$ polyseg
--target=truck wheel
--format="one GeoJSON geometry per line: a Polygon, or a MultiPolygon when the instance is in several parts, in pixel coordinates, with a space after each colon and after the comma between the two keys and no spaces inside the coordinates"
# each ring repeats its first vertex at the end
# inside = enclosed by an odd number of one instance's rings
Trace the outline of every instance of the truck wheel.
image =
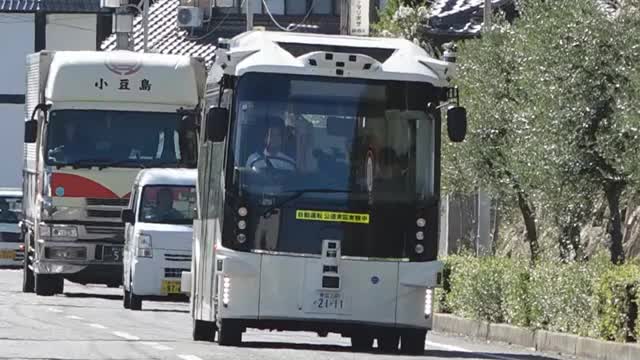
{"type": "Polygon", "coordinates": [[[63,294],[64,292],[64,278],[61,276],[53,276],[51,280],[51,283],[53,288],[54,294],[63,294]]]}
{"type": "Polygon", "coordinates": [[[353,350],[359,352],[363,352],[370,351],[373,347],[373,337],[369,335],[365,334],[359,334],[351,337],[351,345],[353,350]]]}
{"type": "Polygon", "coordinates": [[[130,293],[125,288],[123,291],[123,307],[126,309],[130,309],[130,293]]]}
{"type": "Polygon", "coordinates": [[[26,248],[24,253],[23,268],[23,282],[22,291],[25,293],[30,293],[34,292],[35,288],[35,282],[34,275],[33,271],[29,267],[30,263],[29,258],[29,253],[26,248]]]}
{"type": "Polygon", "coordinates": [[[212,342],[215,341],[216,328],[215,323],[201,320],[193,319],[193,329],[192,336],[194,341],[208,341],[212,342]]]}
{"type": "Polygon", "coordinates": [[[50,296],[55,295],[56,288],[51,275],[35,274],[35,293],[40,296],[50,296]]]}
{"type": "Polygon", "coordinates": [[[421,355],[424,353],[425,347],[426,330],[407,330],[401,337],[401,352],[405,354],[412,355],[421,355]]]}
{"type": "Polygon", "coordinates": [[[222,346],[237,346],[241,344],[242,340],[242,330],[240,326],[235,322],[227,320],[222,320],[221,325],[218,330],[218,344],[222,346]]]}
{"type": "Polygon", "coordinates": [[[400,336],[392,330],[392,333],[383,335],[377,338],[378,342],[378,349],[385,353],[394,353],[398,351],[399,346],[400,336]]]}

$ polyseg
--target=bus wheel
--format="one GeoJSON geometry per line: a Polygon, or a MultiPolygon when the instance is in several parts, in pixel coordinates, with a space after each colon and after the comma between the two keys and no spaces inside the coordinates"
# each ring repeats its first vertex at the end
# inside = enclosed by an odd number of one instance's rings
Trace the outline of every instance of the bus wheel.
{"type": "Polygon", "coordinates": [[[406,354],[411,355],[421,355],[424,353],[425,347],[426,330],[408,330],[402,334],[401,341],[401,351],[406,354]]]}
{"type": "Polygon", "coordinates": [[[241,344],[242,340],[242,328],[235,322],[228,320],[222,320],[221,325],[218,330],[218,344],[222,346],[237,346],[241,344]]]}
{"type": "Polygon", "coordinates": [[[193,329],[192,336],[194,341],[208,341],[213,342],[215,339],[216,330],[215,323],[201,320],[193,319],[193,329]]]}
{"type": "Polygon", "coordinates": [[[30,293],[34,292],[35,288],[35,282],[34,275],[33,271],[29,267],[30,262],[29,259],[29,253],[26,248],[24,252],[23,269],[23,284],[22,291],[25,293],[30,293]]]}
{"type": "Polygon", "coordinates": [[[383,352],[388,353],[394,353],[398,351],[400,339],[399,335],[390,330],[393,333],[383,335],[377,338],[378,342],[378,349],[383,352]]]}
{"type": "Polygon", "coordinates": [[[363,352],[370,351],[373,347],[373,337],[369,335],[362,334],[358,334],[351,337],[351,345],[354,351],[363,352]]]}

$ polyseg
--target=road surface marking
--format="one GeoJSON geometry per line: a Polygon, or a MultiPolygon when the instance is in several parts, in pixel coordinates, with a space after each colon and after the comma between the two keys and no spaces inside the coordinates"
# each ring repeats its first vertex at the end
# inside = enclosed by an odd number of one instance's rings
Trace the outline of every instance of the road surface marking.
{"type": "Polygon", "coordinates": [[[142,344],[152,347],[157,350],[161,351],[165,351],[172,350],[172,348],[168,346],[164,345],[154,342],[142,342],[142,344]]]}
{"type": "Polygon", "coordinates": [[[448,351],[461,352],[482,355],[480,356],[491,358],[498,360],[517,360],[517,358],[508,357],[484,352],[479,352],[460,347],[451,345],[447,345],[430,341],[425,341],[425,344],[429,347],[433,347],[443,349],[448,351]]]}
{"type": "Polygon", "coordinates": [[[114,331],[113,334],[119,337],[129,340],[140,340],[140,338],[136,336],[128,334],[129,333],[124,332],[114,331]]]}
{"type": "Polygon", "coordinates": [[[60,313],[64,312],[63,311],[63,310],[52,308],[48,308],[47,310],[51,312],[60,313]]]}
{"type": "Polygon", "coordinates": [[[103,325],[94,323],[90,323],[92,324],[88,324],[88,326],[99,329],[107,329],[107,327],[103,325]]]}
{"type": "Polygon", "coordinates": [[[83,320],[83,318],[78,316],[73,315],[70,315],[66,316],[67,318],[77,320],[83,320]]]}
{"type": "Polygon", "coordinates": [[[203,360],[197,356],[193,355],[178,355],[178,357],[184,360],[203,360]]]}

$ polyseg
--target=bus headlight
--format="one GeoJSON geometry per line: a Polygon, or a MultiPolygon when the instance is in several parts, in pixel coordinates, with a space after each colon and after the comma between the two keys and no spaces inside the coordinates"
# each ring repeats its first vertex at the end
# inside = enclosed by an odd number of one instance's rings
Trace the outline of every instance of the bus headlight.
{"type": "Polygon", "coordinates": [[[424,227],[426,224],[426,220],[423,218],[418,218],[416,221],[416,225],[419,227],[424,227]]]}
{"type": "Polygon", "coordinates": [[[247,225],[246,221],[244,220],[240,220],[237,225],[240,230],[245,230],[247,225]]]}
{"type": "Polygon", "coordinates": [[[222,301],[224,306],[228,305],[230,301],[230,288],[231,290],[230,281],[231,281],[229,277],[224,277],[223,280],[223,290],[222,301]]]}
{"type": "Polygon", "coordinates": [[[139,257],[143,257],[152,258],[152,239],[150,235],[142,233],[136,234],[137,241],[136,256],[139,257]]]}
{"type": "Polygon", "coordinates": [[[237,235],[237,241],[241,244],[242,244],[246,242],[247,238],[245,234],[244,234],[241,233],[237,235]]]}
{"type": "Polygon", "coordinates": [[[425,300],[425,307],[424,311],[425,315],[430,315],[432,312],[432,296],[433,290],[431,289],[426,289],[425,300]]]}
{"type": "Polygon", "coordinates": [[[421,244],[417,244],[415,247],[415,252],[418,254],[422,254],[424,251],[424,246],[421,244]]]}
{"type": "Polygon", "coordinates": [[[238,208],[238,214],[242,217],[246,216],[248,213],[248,211],[246,207],[242,207],[238,208]]]}
{"type": "Polygon", "coordinates": [[[424,238],[424,233],[423,231],[420,231],[416,232],[416,239],[419,240],[423,240],[424,238]]]}

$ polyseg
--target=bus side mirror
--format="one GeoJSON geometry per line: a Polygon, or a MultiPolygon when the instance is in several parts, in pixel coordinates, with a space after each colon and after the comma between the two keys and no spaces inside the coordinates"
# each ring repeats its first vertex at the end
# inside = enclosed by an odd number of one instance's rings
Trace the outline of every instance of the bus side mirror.
{"type": "Polygon", "coordinates": [[[37,138],[38,121],[36,120],[29,120],[25,122],[24,135],[24,142],[27,143],[35,143],[37,138]]]}
{"type": "Polygon", "coordinates": [[[228,122],[228,113],[227,109],[218,107],[210,107],[207,114],[205,132],[207,140],[214,142],[220,142],[224,140],[226,136],[227,132],[228,122]]]}
{"type": "Polygon", "coordinates": [[[133,210],[129,209],[123,209],[121,213],[121,218],[124,223],[134,224],[135,222],[135,216],[133,210]]]}
{"type": "Polygon", "coordinates": [[[448,109],[447,114],[447,129],[449,138],[453,142],[461,142],[465,140],[467,129],[467,119],[466,108],[457,106],[448,109]]]}

